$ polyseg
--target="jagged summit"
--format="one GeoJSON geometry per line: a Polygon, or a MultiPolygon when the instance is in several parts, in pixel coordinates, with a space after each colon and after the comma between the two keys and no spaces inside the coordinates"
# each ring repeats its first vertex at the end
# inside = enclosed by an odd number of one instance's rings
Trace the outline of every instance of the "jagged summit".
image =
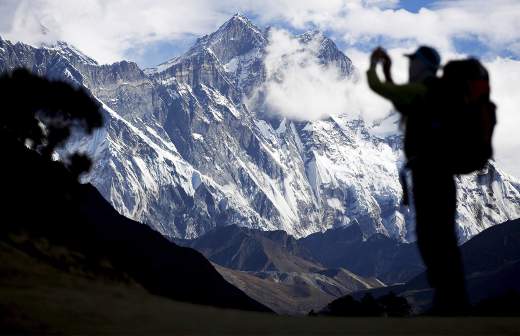
{"type": "Polygon", "coordinates": [[[161,64],[154,68],[145,69],[146,74],[153,74],[162,72],[186,59],[196,57],[201,54],[213,53],[219,62],[224,65],[229,63],[235,58],[264,48],[267,44],[267,39],[260,29],[256,26],[245,16],[237,12],[227,21],[223,24],[214,32],[197,39],[193,46],[184,54],[173,58],[161,64]]]}
{"type": "MultiPolygon", "coordinates": [[[[265,80],[266,76],[263,61],[268,44],[269,29],[262,31],[256,26],[244,15],[237,13],[224,23],[214,32],[198,39],[195,43],[185,54],[174,58],[154,68],[146,69],[145,73],[150,76],[157,76],[163,81],[170,81],[173,77],[180,82],[187,83],[192,86],[201,82],[206,85],[216,85],[221,88],[225,87],[224,91],[229,92],[229,84],[234,85],[239,90],[232,90],[236,97],[241,97],[239,91],[248,96],[265,80]],[[194,71],[199,73],[193,76],[188,75],[194,71]],[[198,64],[204,64],[203,67],[194,66],[198,64]]],[[[313,42],[318,44],[312,46],[314,54],[323,65],[336,67],[339,71],[340,76],[347,78],[353,73],[353,66],[351,60],[338,49],[334,42],[317,29],[295,37],[302,43],[309,44],[313,42]]]]}
{"type": "Polygon", "coordinates": [[[320,30],[311,30],[296,37],[301,43],[306,44],[318,43],[320,45],[314,51],[322,64],[327,65],[331,64],[337,67],[342,77],[349,77],[354,71],[354,67],[351,60],[341,51],[338,48],[334,41],[328,37],[320,30]]]}
{"type": "Polygon", "coordinates": [[[66,57],[71,57],[82,62],[86,64],[93,65],[98,65],[98,62],[92,58],[88,56],[82,52],[74,46],[64,41],[59,40],[52,44],[44,43],[43,42],[42,47],[46,49],[59,51],[58,52],[66,57]]]}
{"type": "Polygon", "coordinates": [[[233,23],[245,24],[245,25],[253,27],[253,29],[258,29],[252,22],[248,17],[239,12],[237,12],[223,25],[221,26],[224,26],[228,24],[233,23]]]}
{"type": "Polygon", "coordinates": [[[236,14],[226,22],[216,31],[197,40],[196,44],[191,48],[192,52],[203,47],[211,49],[222,63],[226,65],[232,58],[249,53],[252,49],[265,46],[268,42],[260,29],[253,24],[248,18],[240,14],[236,14]]]}
{"type": "Polygon", "coordinates": [[[218,29],[215,33],[217,33],[221,31],[232,29],[238,27],[240,28],[254,31],[255,33],[262,34],[262,33],[258,27],[254,24],[252,22],[248,17],[239,13],[236,13],[218,29]]]}
{"type": "Polygon", "coordinates": [[[307,43],[317,38],[321,40],[325,38],[324,33],[319,30],[314,29],[316,30],[311,30],[303,33],[298,36],[298,39],[302,42],[307,43]]]}

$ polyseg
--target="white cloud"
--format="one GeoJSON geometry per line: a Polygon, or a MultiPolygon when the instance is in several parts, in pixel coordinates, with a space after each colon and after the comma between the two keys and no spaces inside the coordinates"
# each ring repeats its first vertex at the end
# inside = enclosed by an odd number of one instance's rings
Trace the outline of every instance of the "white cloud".
{"type": "MultiPolygon", "coordinates": [[[[321,41],[317,38],[306,44],[302,43],[290,33],[284,30],[276,29],[270,29],[269,44],[267,48],[265,61],[267,80],[264,86],[260,89],[265,96],[266,103],[272,113],[278,114],[294,120],[312,120],[321,119],[331,116],[346,115],[352,118],[361,117],[370,124],[387,116],[393,109],[392,104],[385,99],[375,94],[368,86],[365,71],[368,67],[369,54],[352,47],[345,51],[356,67],[353,77],[349,79],[342,78],[338,69],[334,66],[324,67],[317,57],[321,41]]],[[[410,49],[400,48],[395,48],[388,51],[394,60],[393,69],[394,78],[398,83],[407,81],[408,59],[402,55],[410,49]]]]}
{"type": "Polygon", "coordinates": [[[157,0],[146,1],[142,0],[91,0],[73,1],[51,0],[22,0],[4,4],[10,11],[0,13],[0,19],[9,19],[10,25],[1,27],[0,35],[6,39],[19,40],[32,44],[59,40],[63,40],[73,44],[81,50],[102,63],[107,63],[123,59],[127,50],[145,48],[151,43],[168,40],[178,40],[190,35],[202,35],[214,29],[232,14],[222,10],[222,5],[218,2],[206,0],[177,1],[157,0]],[[46,34],[42,34],[42,25],[49,30],[46,34]]]}
{"type": "Polygon", "coordinates": [[[477,39],[486,46],[496,51],[514,46],[510,51],[517,52],[520,39],[520,2],[516,0],[474,0],[468,1],[460,0],[440,1],[430,9],[423,8],[417,13],[393,7],[391,1],[362,1],[358,0],[344,1],[300,1],[297,6],[290,6],[287,0],[267,1],[267,9],[259,12],[260,18],[267,21],[273,18],[283,19],[296,27],[317,26],[324,30],[329,30],[343,37],[347,43],[353,45],[365,42],[369,44],[383,40],[394,45],[427,44],[446,50],[454,50],[454,39],[477,39]]]}
{"type": "Polygon", "coordinates": [[[496,160],[505,171],[515,176],[520,177],[520,135],[519,131],[520,121],[520,85],[520,61],[497,57],[497,58],[485,64],[490,73],[492,99],[497,105],[497,125],[493,140],[494,144],[496,160]]]}
{"type": "Polygon", "coordinates": [[[316,38],[305,44],[294,38],[287,31],[271,29],[269,37],[269,43],[265,60],[267,80],[263,88],[267,105],[273,113],[279,114],[294,120],[316,120],[332,115],[338,115],[348,111],[351,82],[341,78],[338,69],[334,67],[324,67],[317,58],[317,53],[321,41],[316,38]]]}
{"type": "Polygon", "coordinates": [[[347,4],[355,2],[367,6],[377,6],[386,8],[395,6],[397,0],[335,0],[325,1],[303,0],[298,1],[286,0],[267,0],[263,1],[243,0],[225,0],[221,1],[205,0],[85,0],[78,1],[48,0],[0,0],[0,35],[8,39],[34,44],[53,41],[59,39],[71,43],[84,52],[102,63],[107,63],[123,59],[128,51],[147,47],[154,42],[180,40],[189,35],[199,36],[211,32],[237,11],[251,13],[259,23],[266,24],[278,20],[284,20],[294,27],[304,27],[315,23],[322,26],[326,23],[337,19],[347,8],[347,4]],[[42,34],[42,23],[48,30],[47,34],[42,34]]]}
{"type": "Polygon", "coordinates": [[[199,36],[212,31],[236,11],[251,13],[260,24],[269,24],[280,20],[296,28],[316,27],[331,31],[351,45],[362,43],[372,44],[382,40],[395,46],[423,44],[429,44],[445,50],[452,50],[454,38],[475,38],[493,50],[507,50],[519,56],[520,32],[520,2],[516,0],[460,0],[440,1],[431,9],[421,9],[417,14],[398,8],[399,0],[302,0],[298,1],[288,0],[224,0],[220,1],[206,0],[91,0],[73,1],[51,0],[0,0],[0,35],[10,39],[34,43],[56,39],[66,40],[101,62],[110,62],[124,58],[129,49],[145,48],[153,42],[179,40],[189,35],[199,36]],[[42,36],[40,22],[49,28],[49,35],[42,36]]]}

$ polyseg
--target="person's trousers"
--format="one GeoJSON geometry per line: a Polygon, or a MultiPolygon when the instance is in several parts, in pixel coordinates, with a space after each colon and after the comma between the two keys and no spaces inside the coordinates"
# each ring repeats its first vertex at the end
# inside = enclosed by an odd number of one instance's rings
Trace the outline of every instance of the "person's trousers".
{"type": "Polygon", "coordinates": [[[417,244],[427,270],[427,275],[430,285],[435,291],[432,310],[433,313],[446,315],[463,313],[467,307],[467,301],[463,265],[457,239],[455,220],[456,212],[456,188],[453,175],[438,170],[431,166],[425,166],[412,168],[413,193],[416,217],[416,228],[417,244]]]}

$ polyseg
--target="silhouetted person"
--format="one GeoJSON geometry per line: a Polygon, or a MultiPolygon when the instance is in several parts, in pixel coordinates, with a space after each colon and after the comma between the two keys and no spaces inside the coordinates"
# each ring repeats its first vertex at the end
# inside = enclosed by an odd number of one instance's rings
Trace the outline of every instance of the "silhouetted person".
{"type": "Polygon", "coordinates": [[[443,110],[440,79],[435,75],[440,65],[440,56],[433,48],[422,46],[415,53],[406,55],[409,59],[409,83],[400,85],[394,84],[390,71],[391,67],[391,60],[384,50],[379,48],[373,51],[370,61],[370,67],[367,72],[368,82],[371,89],[380,95],[390,100],[402,116],[405,128],[404,149],[412,175],[412,189],[415,208],[417,244],[427,269],[427,274],[430,285],[435,291],[431,313],[445,315],[465,313],[467,306],[464,275],[460,252],[458,247],[455,222],[456,208],[456,189],[453,172],[446,165],[446,156],[443,152],[446,148],[435,132],[436,115],[449,112],[443,110]],[[382,63],[386,82],[380,81],[376,72],[377,63],[382,63]]]}

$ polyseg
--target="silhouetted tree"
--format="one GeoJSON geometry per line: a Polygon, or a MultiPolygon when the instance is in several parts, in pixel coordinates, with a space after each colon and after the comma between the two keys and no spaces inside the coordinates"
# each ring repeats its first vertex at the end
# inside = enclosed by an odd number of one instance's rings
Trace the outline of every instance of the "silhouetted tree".
{"type": "Polygon", "coordinates": [[[389,293],[376,299],[370,293],[366,293],[359,302],[350,295],[340,298],[330,303],[325,311],[318,313],[321,315],[359,317],[365,316],[376,317],[386,316],[391,317],[402,317],[409,316],[411,312],[411,307],[405,298],[396,296],[393,292],[389,293]]]}
{"type": "Polygon", "coordinates": [[[407,300],[403,297],[400,297],[391,292],[390,293],[381,297],[377,300],[380,305],[387,316],[392,317],[402,317],[409,316],[411,312],[411,307],[407,300]]]}
{"type": "Polygon", "coordinates": [[[66,165],[70,171],[73,176],[78,179],[81,174],[89,171],[92,165],[92,162],[88,156],[84,154],[76,152],[70,155],[67,160],[66,165]]]}
{"type": "MultiPolygon", "coordinates": [[[[51,81],[42,77],[32,74],[27,69],[17,69],[10,73],[7,73],[0,77],[0,136],[17,140],[49,159],[56,149],[64,144],[73,131],[82,131],[90,135],[94,129],[102,126],[103,121],[99,103],[83,89],[74,87],[64,81],[51,81]]],[[[64,159],[65,164],[77,178],[81,173],[88,171],[91,165],[87,156],[75,153],[69,157],[64,159]]]]}
{"type": "Polygon", "coordinates": [[[328,308],[329,312],[326,315],[341,316],[362,316],[362,311],[360,302],[355,300],[351,295],[348,295],[343,297],[336,300],[329,304],[328,308]]]}
{"type": "Polygon", "coordinates": [[[366,293],[363,297],[360,302],[361,302],[361,306],[363,311],[362,315],[365,316],[382,316],[383,314],[383,309],[370,293],[366,293]]]}

